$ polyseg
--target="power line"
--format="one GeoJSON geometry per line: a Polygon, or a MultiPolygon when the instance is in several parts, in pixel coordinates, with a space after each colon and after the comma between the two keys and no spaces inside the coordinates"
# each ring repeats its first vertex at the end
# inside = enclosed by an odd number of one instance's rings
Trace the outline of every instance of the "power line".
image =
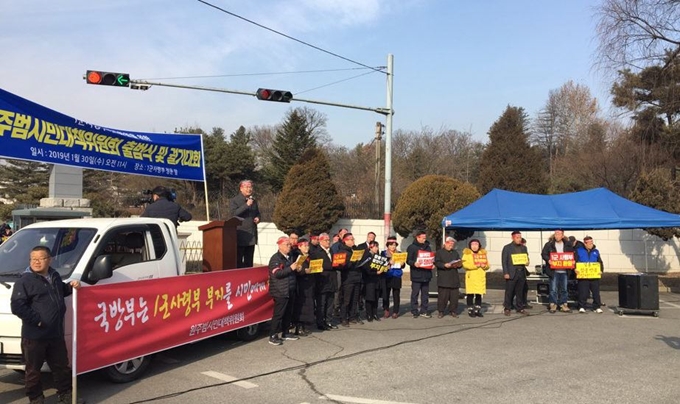
{"type": "Polygon", "coordinates": [[[323,85],[309,89],[295,92],[295,95],[297,95],[315,90],[327,87],[336,84],[354,79],[370,74],[376,73],[376,71],[371,71],[364,73],[354,76],[340,80],[323,85]]]}
{"type": "MultiPolygon", "coordinates": [[[[154,78],[144,78],[139,80],[163,80],[186,79],[209,78],[234,77],[253,76],[279,75],[294,74],[317,73],[332,72],[358,70],[364,70],[368,68],[360,67],[358,68],[328,69],[312,70],[277,72],[244,73],[233,74],[215,75],[185,76],[166,77],[154,78]]],[[[375,69],[383,70],[386,66],[379,66],[372,69],[371,73],[375,72],[375,69]]]]}
{"type": "Polygon", "coordinates": [[[371,69],[383,73],[387,74],[379,69],[374,68],[361,63],[326,50],[321,48],[278,31],[253,21],[229,11],[207,2],[203,0],[196,0],[202,3],[232,16],[240,19],[264,29],[282,36],[312,48],[331,55],[352,63],[356,64],[365,68],[371,69]]]}

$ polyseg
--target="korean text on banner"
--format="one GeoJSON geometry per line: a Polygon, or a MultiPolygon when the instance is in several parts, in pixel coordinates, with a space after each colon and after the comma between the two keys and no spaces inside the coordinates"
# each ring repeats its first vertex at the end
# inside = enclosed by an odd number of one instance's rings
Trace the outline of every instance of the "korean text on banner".
{"type": "Polygon", "coordinates": [[[0,156],[15,159],[36,161],[91,169],[168,178],[200,181],[204,181],[201,145],[201,135],[191,134],[164,134],[127,131],[97,126],[65,115],[0,89],[0,156]]]}
{"type": "Polygon", "coordinates": [[[323,259],[317,259],[313,260],[310,260],[309,266],[310,270],[310,273],[319,273],[323,272],[323,259]]]}
{"type": "Polygon", "coordinates": [[[473,253],[473,260],[476,267],[481,268],[485,268],[489,265],[488,264],[487,254],[477,253],[473,253]]]}
{"type": "Polygon", "coordinates": [[[511,254],[512,264],[512,265],[517,266],[525,266],[529,264],[529,261],[528,254],[522,253],[518,253],[514,254],[511,254]]]}
{"type": "Polygon", "coordinates": [[[563,253],[555,252],[550,252],[550,268],[554,270],[574,269],[575,262],[574,253],[572,252],[561,252],[563,253]]]}
{"type": "Polygon", "coordinates": [[[361,260],[364,254],[365,250],[353,250],[350,260],[351,262],[355,262],[361,260]]]}
{"type": "Polygon", "coordinates": [[[392,254],[392,258],[395,264],[405,264],[407,259],[407,252],[403,252],[399,253],[394,253],[392,254]]]}
{"type": "Polygon", "coordinates": [[[344,253],[337,253],[333,254],[332,259],[332,267],[342,267],[346,265],[347,261],[347,253],[342,252],[344,253]]]}
{"type": "Polygon", "coordinates": [[[429,251],[423,250],[419,250],[416,259],[415,266],[422,269],[430,269],[430,270],[434,268],[434,261],[435,253],[429,251]]]}
{"type": "Polygon", "coordinates": [[[601,279],[601,266],[599,262],[576,262],[576,279],[601,279]]]}
{"type": "Polygon", "coordinates": [[[79,374],[138,357],[150,354],[222,333],[270,320],[273,310],[273,302],[268,293],[268,267],[257,267],[245,269],[213,272],[80,288],[78,295],[77,334],[77,373],[79,374]]]}

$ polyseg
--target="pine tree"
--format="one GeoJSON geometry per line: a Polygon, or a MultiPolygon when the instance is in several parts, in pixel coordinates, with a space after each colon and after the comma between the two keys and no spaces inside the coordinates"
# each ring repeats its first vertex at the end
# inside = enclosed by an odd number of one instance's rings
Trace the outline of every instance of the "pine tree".
{"type": "Polygon", "coordinates": [[[297,109],[294,109],[289,112],[285,121],[278,130],[269,153],[269,164],[265,170],[265,174],[267,181],[275,192],[280,192],[283,187],[284,180],[290,169],[308,149],[316,147],[316,138],[310,131],[307,122],[297,109]]]}
{"type": "Polygon", "coordinates": [[[238,130],[231,135],[227,148],[228,152],[226,156],[228,158],[227,167],[227,174],[231,181],[236,184],[245,179],[256,180],[255,175],[256,163],[255,154],[250,145],[251,139],[251,135],[246,131],[245,127],[240,126],[238,130]]]}
{"type": "Polygon", "coordinates": [[[545,193],[547,189],[546,174],[542,163],[540,151],[529,144],[527,129],[528,125],[527,118],[523,108],[508,106],[503,114],[492,126],[489,132],[490,141],[483,153],[480,165],[480,172],[477,186],[480,192],[484,194],[495,188],[511,191],[531,193],[545,193]]]}
{"type": "Polygon", "coordinates": [[[312,147],[306,151],[300,159],[299,163],[292,166],[285,179],[283,189],[277,199],[273,217],[273,221],[279,230],[287,233],[294,230],[299,232],[316,234],[329,230],[337,221],[345,211],[345,207],[335,185],[331,179],[329,162],[323,151],[312,147]]]}
{"type": "Polygon", "coordinates": [[[6,159],[0,169],[0,191],[5,199],[12,200],[20,204],[39,204],[41,198],[46,198],[48,195],[48,185],[51,167],[50,164],[29,161],[6,159]]]}

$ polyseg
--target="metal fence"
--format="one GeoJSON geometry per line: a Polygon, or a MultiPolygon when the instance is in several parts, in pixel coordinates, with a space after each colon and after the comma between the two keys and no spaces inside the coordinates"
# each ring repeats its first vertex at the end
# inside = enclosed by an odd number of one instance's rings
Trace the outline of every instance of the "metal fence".
{"type": "Polygon", "coordinates": [[[181,259],[187,273],[198,273],[202,272],[203,252],[202,241],[197,241],[181,240],[180,243],[179,248],[181,259]]]}

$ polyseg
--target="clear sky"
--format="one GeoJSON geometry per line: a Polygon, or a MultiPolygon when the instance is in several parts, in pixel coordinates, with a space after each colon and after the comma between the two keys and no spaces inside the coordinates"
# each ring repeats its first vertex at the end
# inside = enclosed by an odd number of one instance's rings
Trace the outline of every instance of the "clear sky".
{"type": "MultiPolygon", "coordinates": [[[[375,122],[385,120],[376,113],[298,103],[285,104],[259,101],[254,97],[159,87],[144,91],[89,85],[82,78],[87,68],[129,73],[132,79],[155,79],[168,83],[216,87],[254,92],[259,86],[289,90],[299,97],[372,107],[386,106],[386,75],[375,73],[311,91],[305,91],[371,71],[347,70],[333,72],[176,79],[180,77],[292,72],[333,69],[351,69],[361,67],[305,46],[255,26],[193,0],[40,0],[22,1],[0,0],[1,88],[58,111],[93,124],[131,131],[172,132],[176,127],[199,126],[208,131],[217,125],[230,134],[240,126],[269,125],[281,122],[286,111],[293,106],[310,106],[328,115],[328,130],[335,143],[350,147],[373,139],[375,122]]],[[[414,0],[208,0],[212,4],[368,66],[386,66],[387,54],[394,54],[394,129],[417,130],[424,126],[470,131],[478,141],[487,141],[487,131],[508,104],[524,107],[532,118],[544,104],[550,91],[570,80],[588,86],[606,113],[609,83],[593,67],[597,0],[512,1],[414,0]]]]}

